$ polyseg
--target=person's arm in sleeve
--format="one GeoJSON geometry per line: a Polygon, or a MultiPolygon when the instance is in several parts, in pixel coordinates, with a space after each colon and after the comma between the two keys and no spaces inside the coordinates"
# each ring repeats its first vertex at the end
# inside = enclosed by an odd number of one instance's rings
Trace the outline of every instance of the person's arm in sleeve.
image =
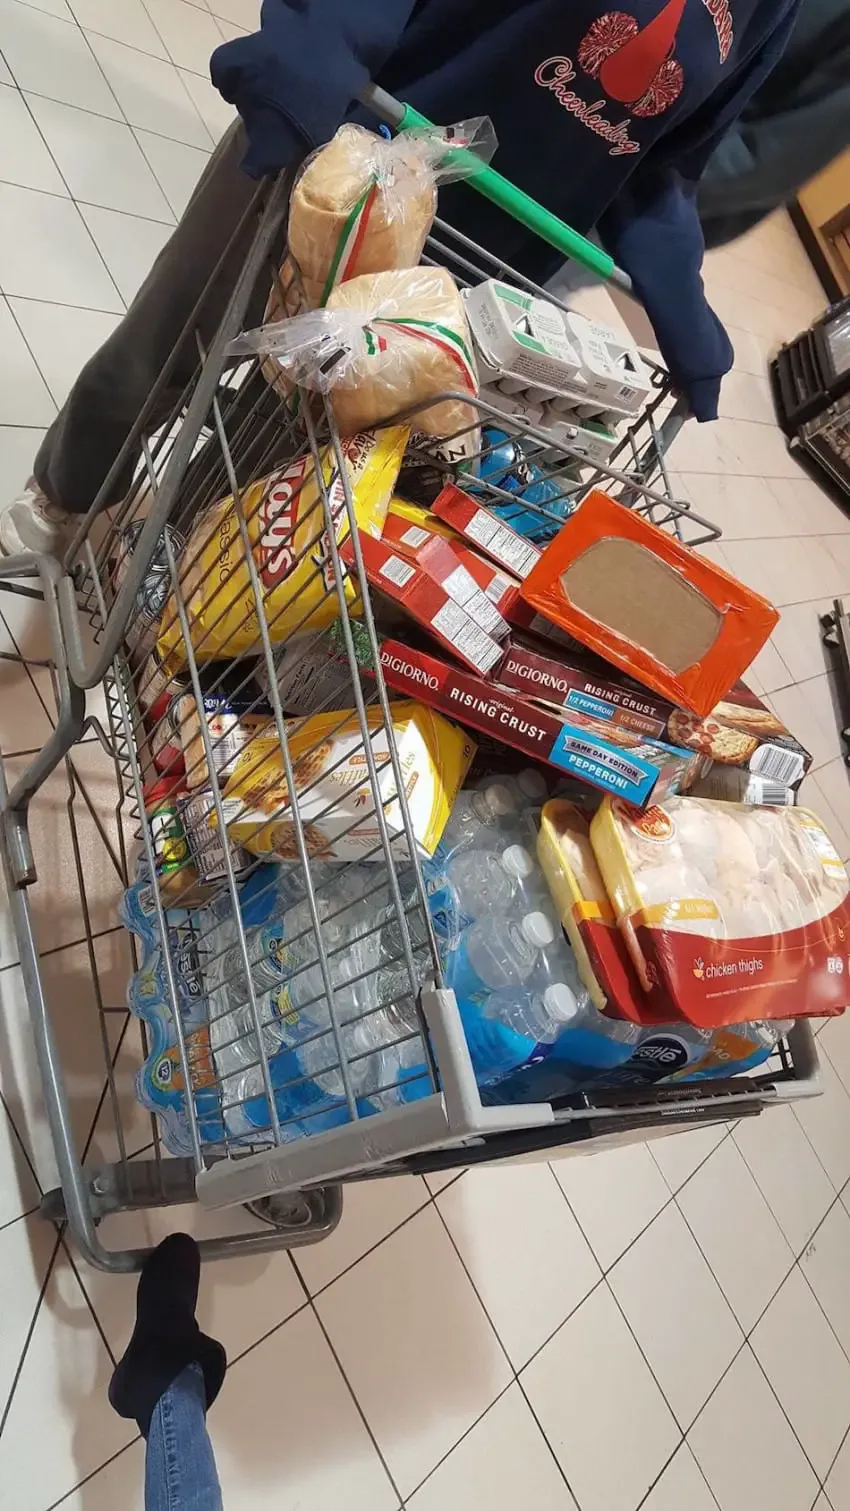
{"type": "Polygon", "coordinates": [[[343,120],[353,100],[396,47],[413,10],[416,0],[264,0],[260,32],[224,44],[212,54],[211,79],[225,99],[237,108],[247,131],[249,147],[242,167],[256,177],[288,166],[307,152],[329,140],[343,120]]]}
{"type": "Polygon", "coordinates": [[[697,182],[713,150],[776,63],[790,35],[799,0],[791,0],[782,9],[776,26],[750,57],[740,63],[724,88],[687,122],[657,144],[600,221],[597,229],[604,246],[632,278],[634,291],[643,304],[657,336],[659,348],[677,388],[687,396],[692,413],[701,421],[717,418],[721,377],[731,368],[735,354],[722,324],[707,303],[701,273],[705,245],[696,204],[697,182]]]}

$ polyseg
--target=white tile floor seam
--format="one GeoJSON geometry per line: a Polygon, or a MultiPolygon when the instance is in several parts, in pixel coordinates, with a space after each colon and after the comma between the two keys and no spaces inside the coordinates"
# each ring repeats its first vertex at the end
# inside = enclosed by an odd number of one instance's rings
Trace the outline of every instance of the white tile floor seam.
{"type": "MultiPolygon", "coordinates": [[[[753,1511],[850,1511],[850,1029],[835,1019],[819,1035],[826,1093],[819,1103],[590,1157],[552,1159],[550,1164],[376,1183],[352,1190],[339,1232],[315,1250],[208,1267],[204,1275],[207,1311],[227,1337],[232,1369],[210,1421],[229,1505],[320,1511],[344,1498],[353,1511],[458,1511],[473,1503],[514,1511],[521,1495],[532,1511],[753,1511]],[[280,1412],[279,1383],[293,1369],[304,1398],[280,1412]],[[831,1396],[820,1413],[808,1382],[823,1379],[831,1396]]],[[[231,116],[209,83],[204,51],[256,27],[260,0],[0,0],[0,213],[18,229],[17,246],[0,248],[0,487],[12,494],[77,370],[131,300],[231,116]]],[[[730,328],[737,355],[715,426],[686,426],[670,456],[677,489],[724,532],[712,555],[777,600],[782,620],[753,668],[752,686],[790,720],[815,757],[804,791],[850,861],[850,798],[817,616],[850,585],[850,519],[791,460],[771,415],[764,365],[772,349],[813,320],[826,303],[788,221],[779,215],[705,263],[708,294],[730,328]]],[[[72,1264],[38,1214],[41,1187],[55,1184],[14,944],[0,915],[0,1252],[15,1308],[0,1309],[0,1499],[28,1511],[91,1511],[140,1506],[141,1446],[105,1406],[105,1382],[131,1322],[134,1282],[72,1264]],[[55,1452],[22,1478],[21,1449],[43,1399],[55,1452]]],[[[96,1021],[76,893],[37,921],[52,1005],[60,985],[72,1013],[56,1020],[63,1050],[70,1031],[82,1047],[72,1066],[75,1129],[101,1160],[112,1158],[103,1061],[88,1063],[96,1021]]],[[[40,657],[45,628],[29,602],[0,602],[0,645],[35,658],[23,671],[0,660],[0,744],[15,776],[48,730],[54,705],[40,657]]],[[[121,1107],[132,1105],[130,1029],[122,1028],[124,935],[116,925],[114,885],[86,811],[79,813],[85,860],[98,879],[92,914],[107,1003],[121,1107]]],[[[74,868],[58,827],[59,787],[34,800],[34,845],[58,847],[57,876],[75,892],[74,868]]],[[[170,1223],[206,1221],[194,1210],[116,1218],[128,1243],[154,1241],[170,1223]]],[[[97,813],[104,756],[90,739],[75,762],[97,813]]],[[[130,1150],[150,1157],[150,1128],[135,1119],[130,1150]]]]}

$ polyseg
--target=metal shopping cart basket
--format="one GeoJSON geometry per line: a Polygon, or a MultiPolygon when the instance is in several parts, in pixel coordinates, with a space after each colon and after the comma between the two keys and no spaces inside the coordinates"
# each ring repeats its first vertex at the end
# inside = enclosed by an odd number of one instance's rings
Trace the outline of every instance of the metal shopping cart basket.
{"type": "MultiPolygon", "coordinates": [[[[282,399],[267,383],[260,360],[229,355],[259,280],[279,290],[289,184],[262,185],[238,234],[250,242],[242,271],[208,349],[201,338],[205,292],[112,472],[138,462],[135,481],[121,506],[105,511],[97,498],[62,562],[27,556],[0,565],[0,585],[39,596],[51,637],[56,713],[54,733],[14,781],[0,761],[3,859],[43,1092],[61,1183],[41,1204],[45,1218],[66,1221],[85,1258],[101,1268],[128,1271],[142,1264],[144,1250],[109,1247],[110,1215],[197,1200],[210,1211],[249,1203],[268,1223],[202,1243],[209,1257],[309,1243],[330,1232],[339,1219],[344,1182],[591,1148],[750,1114],[818,1090],[817,1057],[808,1025],[795,1026],[762,1074],[700,1085],[591,1092],[550,1104],[487,1106],[476,1083],[454,994],[444,988],[380,663],[375,615],[358,544],[352,492],[330,406],[312,394],[282,399]],[[187,648],[186,666],[170,682],[199,713],[186,778],[208,782],[207,806],[222,835],[229,819],[216,735],[200,711],[217,689],[242,691],[250,709],[268,698],[283,780],[291,859],[275,868],[222,842],[216,879],[194,896],[197,857],[176,858],[166,882],[156,880],[162,817],[150,795],[152,753],[173,738],[168,714],[151,715],[156,700],[140,655],[144,604],[153,574],[187,648]],[[173,1085],[184,1084],[184,1142],[166,1148],[156,1116],[142,1140],[126,1137],[127,1105],[115,1065],[136,1041],[139,1066],[155,1053],[149,1024],[108,998],[102,984],[77,830],[81,814],[94,812],[73,746],[92,730],[101,737],[114,782],[113,831],[97,823],[115,871],[115,901],[140,876],[145,883],[157,970],[174,1029],[166,1064],[173,1085]],[[114,1123],[114,1159],[95,1167],[72,1127],[68,1091],[34,933],[29,895],[39,884],[28,827],[29,803],[64,761],[79,891],[80,931],[87,944],[105,1060],[99,1113],[114,1123]],[[310,750],[293,754],[293,726],[278,685],[281,667],[294,673],[304,656],[333,665],[338,682],[327,708],[347,710],[360,762],[357,795],[375,811],[375,846],[367,861],[329,864],[316,854],[311,825],[301,818],[315,785],[310,750]],[[252,555],[251,482],[295,461],[316,493],[303,617],[280,635],[252,555]],[[207,664],[203,637],[214,632],[217,583],[210,584],[205,635],[191,625],[183,540],[202,510],[232,493],[233,550],[243,552],[250,579],[251,654],[207,664]],[[285,1015],[268,983],[280,980],[276,944],[240,904],[248,878],[255,896],[286,886],[289,985],[285,1015]],[[191,340],[198,355],[190,376],[173,397],[176,354],[191,340]],[[85,692],[104,685],[106,717],[87,721],[85,692]],[[338,544],[341,520],[349,527],[354,556],[346,584],[338,544]],[[322,630],[299,636],[317,600],[333,611],[322,630]],[[187,991],[208,1035],[202,1052],[184,1011],[187,991]]],[[[581,451],[478,400],[480,421],[507,430],[547,477],[575,503],[600,480],[612,494],[695,546],[716,539],[720,531],[675,497],[663,458],[684,417],[663,370],[653,367],[653,397],[603,468],[590,467],[581,451]]],[[[493,275],[540,294],[541,290],[439,221],[424,254],[471,285],[493,275]]],[[[564,249],[627,283],[597,249],[527,204],[519,210],[564,249]]],[[[495,505],[513,499],[498,484],[479,485],[478,500],[495,505]]],[[[428,452],[420,460],[452,477],[453,464],[428,452]]],[[[399,107],[378,104],[398,124],[399,107]]],[[[292,529],[278,541],[293,553],[292,529]]],[[[145,965],[135,937],[135,966],[145,965]]]]}

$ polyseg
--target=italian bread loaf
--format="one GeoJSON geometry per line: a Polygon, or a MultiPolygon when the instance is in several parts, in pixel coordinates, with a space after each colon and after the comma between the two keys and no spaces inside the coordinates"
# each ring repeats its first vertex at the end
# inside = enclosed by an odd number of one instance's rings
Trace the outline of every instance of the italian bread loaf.
{"type": "MultiPolygon", "coordinates": [[[[326,310],[348,316],[362,316],[365,340],[331,390],[331,402],[341,434],[347,435],[380,423],[412,406],[447,392],[477,395],[477,376],[465,313],[457,286],[449,272],[442,268],[419,267],[365,275],[340,284],[329,297],[326,310]]],[[[417,429],[431,435],[446,436],[477,422],[477,411],[461,399],[450,399],[419,410],[411,421],[417,429]]]]}
{"type": "Polygon", "coordinates": [[[435,177],[415,143],[399,138],[391,143],[361,127],[345,123],[328,144],[313,155],[293,188],[289,219],[289,248],[304,281],[305,291],[318,286],[318,306],[326,285],[364,274],[417,265],[437,208],[435,177]]]}

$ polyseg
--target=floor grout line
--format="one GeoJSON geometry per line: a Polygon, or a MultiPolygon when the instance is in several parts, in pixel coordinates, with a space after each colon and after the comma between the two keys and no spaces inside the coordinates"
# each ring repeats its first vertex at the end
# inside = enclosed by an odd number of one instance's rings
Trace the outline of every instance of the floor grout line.
{"type": "Polygon", "coordinates": [[[50,1282],[59,1252],[62,1246],[62,1239],[60,1231],[54,1227],[56,1238],[29,1326],[25,1340],[12,1381],[7,1399],[0,1415],[0,1440],[2,1438],[31,1343],[48,1286],[50,1282]]]}

